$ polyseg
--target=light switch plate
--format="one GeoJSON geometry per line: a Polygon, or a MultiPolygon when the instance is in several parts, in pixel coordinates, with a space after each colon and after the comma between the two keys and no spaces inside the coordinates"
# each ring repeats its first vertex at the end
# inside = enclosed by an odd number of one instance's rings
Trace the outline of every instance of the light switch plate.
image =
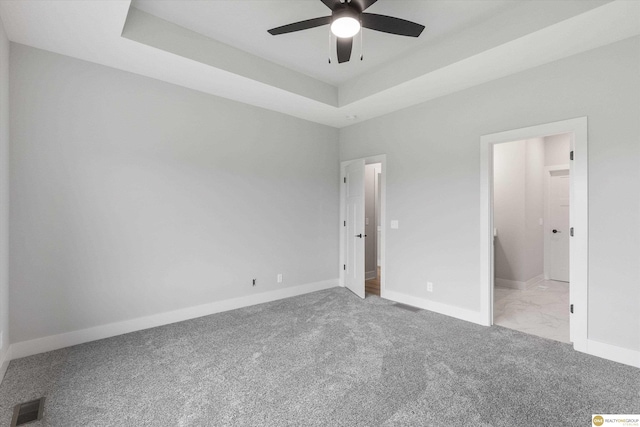
{"type": "Polygon", "coordinates": [[[397,220],[391,220],[391,229],[399,229],[399,221],[397,220]]]}

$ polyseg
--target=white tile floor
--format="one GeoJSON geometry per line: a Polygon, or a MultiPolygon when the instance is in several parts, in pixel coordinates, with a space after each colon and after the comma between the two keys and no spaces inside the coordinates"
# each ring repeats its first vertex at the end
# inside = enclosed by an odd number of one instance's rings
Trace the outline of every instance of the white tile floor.
{"type": "Polygon", "coordinates": [[[525,290],[520,290],[495,287],[494,292],[494,324],[550,339],[569,343],[569,283],[548,280],[539,282],[525,290]]]}

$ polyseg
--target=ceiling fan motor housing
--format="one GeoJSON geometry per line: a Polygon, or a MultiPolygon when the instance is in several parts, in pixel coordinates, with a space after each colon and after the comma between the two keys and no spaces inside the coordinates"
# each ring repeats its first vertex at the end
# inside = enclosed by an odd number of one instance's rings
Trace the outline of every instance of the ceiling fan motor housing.
{"type": "Polygon", "coordinates": [[[342,7],[339,7],[332,11],[332,21],[336,21],[334,20],[345,17],[352,18],[360,21],[360,17],[361,13],[357,8],[345,2],[342,7]]]}

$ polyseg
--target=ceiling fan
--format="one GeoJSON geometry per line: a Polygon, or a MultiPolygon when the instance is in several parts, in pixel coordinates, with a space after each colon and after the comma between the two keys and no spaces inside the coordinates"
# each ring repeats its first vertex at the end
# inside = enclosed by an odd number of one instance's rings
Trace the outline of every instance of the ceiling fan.
{"type": "Polygon", "coordinates": [[[353,37],[359,33],[362,27],[382,32],[399,35],[414,37],[419,37],[425,27],[413,22],[389,16],[363,12],[378,0],[321,0],[332,12],[331,16],[314,18],[285,25],[268,30],[269,34],[276,35],[294,32],[331,24],[331,31],[337,38],[337,56],[339,64],[350,60],[353,43],[353,37]]]}

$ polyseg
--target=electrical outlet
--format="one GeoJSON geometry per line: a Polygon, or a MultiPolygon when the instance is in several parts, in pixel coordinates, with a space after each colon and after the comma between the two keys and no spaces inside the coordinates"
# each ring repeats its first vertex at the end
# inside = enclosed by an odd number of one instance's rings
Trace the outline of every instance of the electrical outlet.
{"type": "Polygon", "coordinates": [[[433,283],[431,282],[427,282],[427,291],[429,292],[433,292],[433,283]]]}
{"type": "Polygon", "coordinates": [[[252,286],[256,287],[254,286],[256,286],[257,279],[253,278],[255,279],[252,279],[252,286]]]}
{"type": "Polygon", "coordinates": [[[283,275],[281,273],[277,275],[277,283],[282,283],[283,279],[283,275]]]}

